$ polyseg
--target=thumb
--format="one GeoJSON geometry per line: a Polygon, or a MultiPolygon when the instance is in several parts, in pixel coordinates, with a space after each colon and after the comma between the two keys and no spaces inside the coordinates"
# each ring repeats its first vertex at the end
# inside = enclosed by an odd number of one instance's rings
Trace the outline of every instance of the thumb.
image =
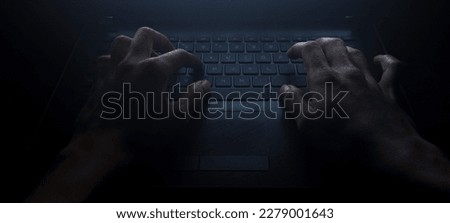
{"type": "Polygon", "coordinates": [[[300,128],[301,124],[301,120],[303,101],[303,91],[300,89],[292,85],[283,85],[280,89],[279,96],[280,94],[279,99],[282,105],[285,109],[285,118],[288,119],[295,119],[298,127],[300,128]]]}
{"type": "Polygon", "coordinates": [[[379,55],[374,58],[374,62],[381,65],[382,69],[382,76],[380,82],[379,80],[379,85],[384,92],[391,100],[396,101],[395,87],[396,88],[397,88],[398,82],[401,74],[400,70],[401,66],[401,62],[397,59],[394,57],[390,55],[379,55]]]}
{"type": "Polygon", "coordinates": [[[205,94],[209,92],[211,87],[211,83],[206,80],[202,80],[194,83],[188,86],[187,92],[181,94],[178,100],[172,102],[171,105],[172,114],[174,118],[190,120],[188,119],[199,119],[202,117],[202,113],[205,100],[204,99],[205,94]]]}

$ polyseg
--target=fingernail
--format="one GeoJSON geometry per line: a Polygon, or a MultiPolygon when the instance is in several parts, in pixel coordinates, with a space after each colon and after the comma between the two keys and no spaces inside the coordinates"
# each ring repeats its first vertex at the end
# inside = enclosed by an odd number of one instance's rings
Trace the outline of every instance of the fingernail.
{"type": "Polygon", "coordinates": [[[289,90],[291,88],[287,85],[285,84],[283,85],[282,85],[280,89],[282,91],[280,92],[285,92],[289,90]]]}
{"type": "Polygon", "coordinates": [[[207,88],[210,88],[211,87],[211,83],[207,80],[201,80],[201,85],[207,88]]]}

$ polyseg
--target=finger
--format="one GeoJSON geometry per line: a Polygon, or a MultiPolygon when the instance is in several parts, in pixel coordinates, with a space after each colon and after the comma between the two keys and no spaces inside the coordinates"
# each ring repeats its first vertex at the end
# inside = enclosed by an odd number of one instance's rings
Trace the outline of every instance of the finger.
{"type": "Polygon", "coordinates": [[[188,67],[193,68],[195,73],[202,70],[203,64],[199,58],[190,53],[183,49],[177,49],[161,55],[157,57],[151,58],[145,62],[148,63],[153,67],[155,63],[160,67],[165,74],[172,74],[182,67],[188,67]]]}
{"type": "Polygon", "coordinates": [[[204,102],[203,97],[206,93],[210,91],[211,85],[209,81],[205,80],[201,80],[194,83],[188,86],[187,93],[182,94],[177,101],[171,103],[172,114],[177,118],[185,119],[198,119],[202,117],[201,115],[203,110],[204,102]]]}
{"type": "Polygon", "coordinates": [[[345,43],[341,39],[335,38],[320,38],[315,41],[319,44],[323,51],[325,55],[330,66],[336,68],[353,66],[348,52],[345,43]]]}
{"type": "Polygon", "coordinates": [[[401,62],[397,59],[394,57],[390,55],[379,55],[374,58],[374,62],[381,65],[383,73],[382,74],[381,80],[379,81],[379,85],[380,87],[390,100],[394,102],[398,102],[397,101],[396,89],[398,88],[398,81],[401,73],[400,70],[401,62]]]}
{"type": "Polygon", "coordinates": [[[361,70],[369,86],[373,87],[377,87],[379,85],[378,84],[370,71],[367,61],[363,53],[359,50],[351,47],[347,47],[347,50],[350,56],[351,61],[357,68],[361,70]]]}
{"type": "Polygon", "coordinates": [[[329,64],[328,63],[325,55],[322,49],[319,44],[314,41],[307,42],[301,42],[297,43],[288,50],[287,54],[291,59],[295,59],[302,58],[305,66],[305,68],[308,74],[312,74],[320,69],[329,68],[329,64]]]}
{"type": "Polygon", "coordinates": [[[379,83],[382,88],[384,89],[388,89],[393,87],[397,82],[400,74],[399,69],[401,62],[397,59],[394,57],[390,55],[379,55],[374,58],[374,62],[381,65],[383,73],[381,79],[379,83]]]}
{"type": "Polygon", "coordinates": [[[303,91],[300,89],[292,85],[283,85],[280,89],[280,99],[283,104],[284,108],[285,108],[286,116],[296,117],[300,117],[301,113],[301,109],[303,96],[303,91]]]}
{"type": "Polygon", "coordinates": [[[160,33],[150,28],[146,27],[141,27],[136,33],[131,44],[129,52],[127,56],[130,59],[138,60],[139,61],[150,57],[155,45],[155,49],[162,52],[167,52],[174,49],[173,45],[171,43],[167,37],[160,33]]]}
{"type": "Polygon", "coordinates": [[[113,42],[111,49],[111,55],[112,63],[115,65],[119,64],[126,56],[130,47],[132,40],[131,38],[123,35],[116,37],[113,42]]]}

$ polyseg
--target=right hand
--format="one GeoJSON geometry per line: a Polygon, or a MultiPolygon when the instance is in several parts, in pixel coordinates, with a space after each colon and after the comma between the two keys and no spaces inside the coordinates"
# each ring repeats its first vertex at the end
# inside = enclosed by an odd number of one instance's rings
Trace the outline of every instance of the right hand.
{"type": "Polygon", "coordinates": [[[367,62],[363,54],[358,50],[346,46],[342,40],[331,38],[322,38],[315,41],[297,43],[287,53],[291,59],[302,58],[307,72],[308,93],[290,85],[283,86],[280,91],[287,111],[304,111],[296,120],[297,126],[306,138],[323,153],[331,154],[328,163],[355,163],[375,171],[405,175],[414,178],[421,172],[420,167],[433,165],[433,159],[437,157],[447,163],[446,159],[436,147],[430,146],[418,135],[410,118],[397,104],[395,90],[399,74],[398,70],[400,63],[396,58],[388,55],[383,55],[375,57],[374,61],[382,66],[383,72],[381,80],[377,82],[369,70],[367,62]],[[341,106],[341,111],[338,106],[334,106],[335,110],[330,109],[328,99],[328,104],[323,100],[318,101],[318,95],[326,97],[328,93],[328,98],[339,97],[335,102],[341,106]],[[325,115],[314,111],[326,111],[328,108],[328,115],[333,114],[333,117],[325,117],[325,115]],[[331,92],[326,90],[325,83],[334,84],[331,92]]]}

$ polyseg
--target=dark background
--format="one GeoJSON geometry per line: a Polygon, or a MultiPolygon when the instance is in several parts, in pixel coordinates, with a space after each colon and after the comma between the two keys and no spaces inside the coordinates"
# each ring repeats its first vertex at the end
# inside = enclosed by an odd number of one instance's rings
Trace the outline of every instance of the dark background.
{"type": "MultiPolygon", "coordinates": [[[[1,87],[2,141],[1,145],[2,159],[1,183],[3,188],[0,193],[1,202],[20,202],[26,198],[51,165],[58,151],[67,144],[70,134],[55,118],[65,114],[48,114],[41,119],[54,89],[85,23],[91,21],[97,21],[99,13],[95,9],[102,9],[96,5],[101,1],[77,1],[37,0],[25,2],[21,1],[1,2],[1,65],[0,69],[1,87]]],[[[392,7],[376,25],[389,53],[399,58],[409,66],[403,80],[403,85],[411,108],[411,115],[416,122],[419,132],[427,139],[447,152],[449,147],[448,132],[450,121],[450,109],[449,73],[446,68],[449,61],[450,44],[449,39],[450,18],[448,3],[444,1],[411,1],[401,0],[395,2],[392,7]]],[[[162,201],[184,201],[176,198],[178,193],[183,194],[185,198],[196,198],[192,191],[180,191],[162,201]]],[[[262,198],[258,194],[264,193],[276,201],[287,200],[287,196],[270,196],[265,192],[252,190],[252,196],[262,198]]],[[[354,193],[354,198],[343,195],[337,197],[345,198],[349,201],[366,201],[354,193]]],[[[322,200],[309,201],[328,201],[327,196],[334,193],[321,193],[322,200]]],[[[296,191],[286,190],[281,195],[290,195],[296,191]]],[[[312,193],[305,192],[305,198],[313,199],[312,193]]],[[[55,103],[66,106],[63,100],[57,99],[55,103]]],[[[221,195],[222,191],[212,190],[221,195]]],[[[224,193],[235,193],[231,190],[224,193]]],[[[222,200],[211,200],[217,202],[222,200]]]]}

